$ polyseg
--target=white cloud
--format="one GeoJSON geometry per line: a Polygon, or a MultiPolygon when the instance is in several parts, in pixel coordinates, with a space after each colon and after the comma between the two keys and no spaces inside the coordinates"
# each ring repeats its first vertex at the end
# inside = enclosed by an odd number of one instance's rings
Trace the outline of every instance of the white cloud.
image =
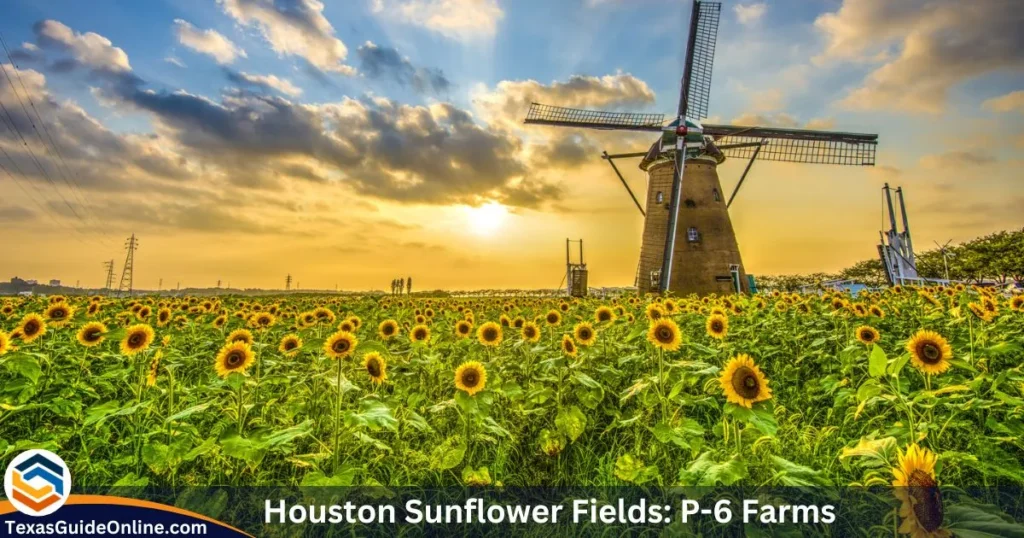
{"type": "Polygon", "coordinates": [[[218,0],[225,12],[241,24],[258,28],[273,50],[279,54],[303,57],[319,70],[351,75],[355,73],[355,69],[343,63],[347,57],[348,50],[345,44],[335,36],[333,27],[323,14],[324,4],[317,0],[218,0]]]}
{"type": "Polygon", "coordinates": [[[56,44],[68,50],[77,61],[95,69],[116,73],[126,73],[132,70],[126,53],[120,48],[113,46],[111,41],[103,36],[92,32],[78,33],[62,23],[54,20],[43,20],[34,27],[38,37],[42,42],[56,44]]]}
{"type": "Polygon", "coordinates": [[[278,77],[274,75],[258,75],[241,72],[237,74],[238,78],[247,83],[265,87],[273,89],[281,93],[294,97],[302,94],[303,90],[295,85],[287,79],[278,77]]]}
{"type": "Polygon", "coordinates": [[[755,24],[762,19],[766,11],[767,6],[764,2],[751,4],[738,4],[733,8],[738,21],[741,24],[749,26],[755,24]]]}
{"type": "Polygon", "coordinates": [[[982,108],[995,112],[1017,112],[1024,113],[1024,91],[1018,90],[999,97],[992,98],[987,100],[982,103],[982,108]]]}
{"type": "Polygon", "coordinates": [[[246,51],[218,32],[212,29],[200,30],[185,20],[174,19],[174,30],[178,40],[181,44],[197,52],[211,56],[220,64],[229,64],[233,62],[239,57],[247,57],[246,51]]]}
{"type": "Polygon", "coordinates": [[[504,16],[504,12],[495,0],[372,0],[371,10],[387,19],[394,19],[409,24],[419,26],[453,39],[468,40],[493,37],[497,31],[497,24],[504,16]]]}

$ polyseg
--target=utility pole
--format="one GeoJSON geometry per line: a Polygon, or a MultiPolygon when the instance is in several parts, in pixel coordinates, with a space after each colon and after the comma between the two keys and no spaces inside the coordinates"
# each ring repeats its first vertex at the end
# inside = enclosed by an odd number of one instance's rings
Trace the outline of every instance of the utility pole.
{"type": "Polygon", "coordinates": [[[221,282],[223,282],[219,279],[218,278],[217,284],[217,288],[220,289],[221,287],[221,282]]]}
{"type": "Polygon", "coordinates": [[[291,287],[292,277],[289,273],[286,277],[286,291],[290,291],[291,287]]]}
{"type": "Polygon", "coordinates": [[[125,264],[123,268],[121,279],[118,290],[118,297],[120,297],[122,292],[127,291],[129,298],[132,294],[133,288],[133,271],[134,253],[138,246],[138,242],[134,233],[126,243],[126,248],[127,252],[125,264]]]}
{"type": "Polygon", "coordinates": [[[950,279],[949,275],[948,260],[947,248],[952,239],[944,245],[939,245],[936,240],[935,243],[939,248],[942,255],[944,266],[944,274],[947,284],[950,279]]]}
{"type": "Polygon", "coordinates": [[[162,291],[162,284],[163,280],[161,277],[158,282],[158,292],[161,291],[162,291]]]}
{"type": "Polygon", "coordinates": [[[114,260],[110,260],[103,263],[106,270],[106,276],[104,289],[109,293],[112,289],[114,277],[114,260]]]}

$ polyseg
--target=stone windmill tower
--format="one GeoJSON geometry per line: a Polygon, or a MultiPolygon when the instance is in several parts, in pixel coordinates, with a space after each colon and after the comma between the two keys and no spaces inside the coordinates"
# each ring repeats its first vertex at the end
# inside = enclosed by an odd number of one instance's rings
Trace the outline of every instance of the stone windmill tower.
{"type": "Polygon", "coordinates": [[[672,292],[678,294],[747,292],[749,287],[728,209],[755,159],[801,163],[874,166],[878,135],[810,130],[703,124],[699,121],[707,117],[713,61],[721,8],[720,2],[693,1],[678,110],[675,120],[667,124],[663,114],[609,112],[575,109],[532,103],[525,122],[531,124],[610,130],[660,132],[662,137],[646,152],[605,155],[645,219],[636,285],[641,292],[672,292]],[[642,205],[616,168],[613,159],[643,157],[639,167],[647,173],[646,203],[642,205]],[[750,159],[730,198],[724,197],[716,168],[727,158],[750,159]]]}

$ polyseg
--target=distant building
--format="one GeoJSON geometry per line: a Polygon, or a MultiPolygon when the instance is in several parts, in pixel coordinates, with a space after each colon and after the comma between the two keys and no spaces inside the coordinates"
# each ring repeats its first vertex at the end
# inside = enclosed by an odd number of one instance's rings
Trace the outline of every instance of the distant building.
{"type": "Polygon", "coordinates": [[[61,285],[61,281],[58,279],[51,279],[49,282],[49,286],[58,287],[61,285]]]}
{"type": "Polygon", "coordinates": [[[38,285],[38,281],[34,279],[30,279],[23,282],[27,285],[33,286],[38,285]]]}

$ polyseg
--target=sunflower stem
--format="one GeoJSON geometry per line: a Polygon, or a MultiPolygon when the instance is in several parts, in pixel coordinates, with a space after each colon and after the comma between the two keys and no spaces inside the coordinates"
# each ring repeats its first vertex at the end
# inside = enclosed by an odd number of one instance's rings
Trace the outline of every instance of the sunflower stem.
{"type": "Polygon", "coordinates": [[[337,375],[337,394],[335,410],[335,437],[334,448],[335,470],[340,464],[340,456],[339,452],[340,448],[341,428],[340,420],[341,416],[342,386],[342,358],[337,359],[338,364],[337,375]]]}

